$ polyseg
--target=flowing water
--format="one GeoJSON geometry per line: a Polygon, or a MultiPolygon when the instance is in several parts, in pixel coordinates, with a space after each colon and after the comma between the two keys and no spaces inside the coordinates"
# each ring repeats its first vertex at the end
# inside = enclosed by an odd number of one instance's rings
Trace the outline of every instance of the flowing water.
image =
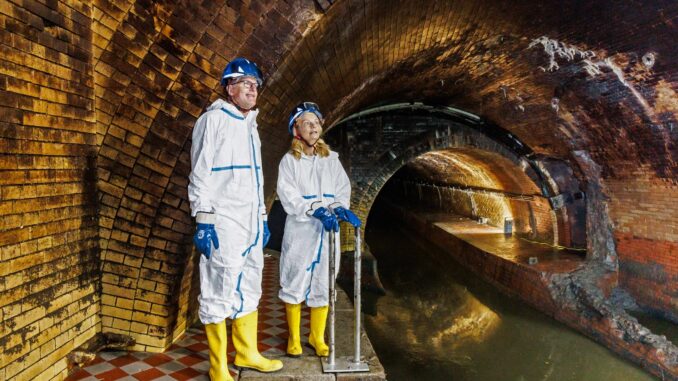
{"type": "Polygon", "coordinates": [[[496,381],[625,381],[654,380],[652,376],[598,344],[517,300],[506,296],[464,269],[447,257],[444,251],[416,236],[388,223],[386,219],[370,216],[370,225],[366,234],[366,242],[377,259],[380,278],[387,292],[385,297],[366,292],[364,296],[365,324],[368,334],[385,369],[389,381],[409,380],[496,381]]]}

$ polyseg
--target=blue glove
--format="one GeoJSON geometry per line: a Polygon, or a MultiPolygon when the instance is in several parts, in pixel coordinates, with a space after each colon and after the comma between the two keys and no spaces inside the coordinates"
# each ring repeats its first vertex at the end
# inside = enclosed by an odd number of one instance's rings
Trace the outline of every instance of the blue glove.
{"type": "Polygon", "coordinates": [[[351,211],[342,207],[337,207],[333,209],[333,210],[336,215],[338,220],[347,222],[357,228],[362,226],[362,224],[359,218],[351,211]]]}
{"type": "Polygon", "coordinates": [[[263,232],[263,247],[267,247],[266,246],[269,241],[270,237],[270,231],[266,220],[263,223],[264,234],[263,232]]]}
{"type": "Polygon", "coordinates": [[[197,248],[200,253],[204,255],[208,259],[210,259],[211,253],[211,247],[213,243],[215,249],[219,249],[219,243],[217,235],[214,224],[197,223],[197,229],[194,235],[193,241],[197,248]]]}
{"type": "Polygon", "coordinates": [[[339,224],[337,219],[335,215],[328,210],[328,209],[324,207],[319,207],[321,208],[316,209],[312,216],[321,221],[325,230],[330,231],[335,231],[335,232],[339,231],[339,224]]]}

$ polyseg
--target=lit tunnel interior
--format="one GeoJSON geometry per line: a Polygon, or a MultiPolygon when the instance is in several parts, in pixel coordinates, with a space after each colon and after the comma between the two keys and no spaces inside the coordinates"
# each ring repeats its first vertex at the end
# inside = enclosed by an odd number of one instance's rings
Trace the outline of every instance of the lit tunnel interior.
{"type": "Polygon", "coordinates": [[[367,219],[371,206],[379,193],[412,207],[421,207],[455,214],[496,227],[503,231],[505,227],[522,236],[555,246],[563,246],[586,249],[585,206],[580,183],[567,163],[551,158],[537,157],[533,151],[509,132],[474,115],[455,108],[425,105],[415,102],[379,106],[362,111],[342,121],[327,134],[327,139],[341,154],[355,178],[355,206],[367,219]]]}
{"type": "MultiPolygon", "coordinates": [[[[194,228],[186,193],[192,127],[207,105],[223,96],[218,77],[231,58],[243,55],[259,63],[267,78],[258,101],[267,205],[273,205],[277,163],[289,146],[285,118],[300,100],[315,100],[325,112],[328,142],[339,152],[353,182],[352,207],[365,221],[379,193],[386,191],[420,207],[441,208],[501,229],[509,217],[518,236],[553,245],[586,249],[585,268],[569,287],[554,282],[559,297],[570,298],[569,289],[590,290],[595,297],[567,300],[578,307],[555,316],[616,350],[624,346],[615,335],[617,310],[605,304],[613,289],[622,289],[642,307],[675,323],[678,319],[676,254],[678,250],[676,199],[678,118],[675,36],[678,6],[674,1],[620,2],[423,1],[194,1],[175,0],[4,2],[0,8],[0,177],[1,330],[0,378],[65,374],[66,355],[97,335],[120,335],[135,339],[133,350],[163,352],[194,320],[197,278],[191,238],[194,228]],[[587,321],[581,310],[614,318],[587,321]]],[[[653,343],[626,356],[646,365],[651,372],[678,375],[675,347],[653,343]]],[[[632,344],[645,345],[640,333],[632,344]]]]}
{"type": "MultiPolygon", "coordinates": [[[[454,213],[472,219],[485,221],[489,224],[500,228],[503,233],[504,225],[512,221],[520,222],[515,231],[525,234],[542,236],[547,239],[553,236],[553,232],[538,231],[536,218],[517,218],[522,211],[518,204],[512,206],[510,200],[528,200],[540,191],[527,179],[520,179],[527,183],[524,188],[511,177],[512,172],[503,172],[496,173],[498,169],[493,164],[491,155],[475,152],[435,151],[420,156],[394,176],[403,185],[403,193],[411,195],[431,209],[454,213]],[[504,175],[505,179],[512,182],[507,183],[501,182],[497,175],[504,175]],[[417,185],[424,186],[422,190],[417,189],[417,185]],[[409,189],[407,185],[416,185],[409,189]],[[438,186],[440,183],[449,185],[438,186]]],[[[386,194],[398,194],[394,191],[386,194]]]]}

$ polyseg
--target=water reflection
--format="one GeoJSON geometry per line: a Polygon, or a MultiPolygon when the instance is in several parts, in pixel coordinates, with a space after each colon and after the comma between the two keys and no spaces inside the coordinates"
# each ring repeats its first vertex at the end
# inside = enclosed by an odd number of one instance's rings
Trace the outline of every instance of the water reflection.
{"type": "Polygon", "coordinates": [[[467,356],[455,357],[455,350],[469,344],[483,342],[495,332],[501,322],[500,317],[460,286],[455,284],[437,298],[423,300],[415,296],[410,295],[399,299],[388,301],[388,305],[383,308],[379,303],[387,302],[384,298],[378,302],[376,315],[370,318],[372,324],[382,327],[388,327],[389,331],[401,334],[409,345],[411,350],[423,358],[433,358],[439,361],[449,361],[457,363],[467,363],[467,356]]]}
{"type": "Polygon", "coordinates": [[[520,381],[543,380],[571,381],[653,380],[651,376],[596,343],[514,299],[504,296],[446,258],[444,252],[414,236],[387,224],[386,220],[370,216],[370,224],[366,239],[379,264],[380,277],[387,291],[385,296],[365,295],[366,328],[390,380],[520,381]]]}

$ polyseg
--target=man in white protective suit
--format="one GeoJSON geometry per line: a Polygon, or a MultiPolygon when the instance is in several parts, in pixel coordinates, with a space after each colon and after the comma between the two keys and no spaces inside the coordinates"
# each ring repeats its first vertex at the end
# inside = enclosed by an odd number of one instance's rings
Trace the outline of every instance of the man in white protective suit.
{"type": "MultiPolygon", "coordinates": [[[[311,102],[304,102],[295,107],[289,118],[288,129],[293,138],[291,148],[280,162],[277,187],[277,194],[287,215],[282,245],[280,264],[280,285],[279,298],[285,302],[289,331],[287,350],[289,356],[296,357],[302,354],[300,335],[301,303],[305,302],[311,309],[309,342],[318,356],[328,356],[329,349],[324,340],[329,300],[328,278],[329,272],[329,231],[339,231],[339,221],[346,221],[357,227],[362,223],[348,208],[350,203],[350,182],[335,152],[320,138],[322,131],[322,115],[317,105],[311,102]]],[[[337,254],[340,250],[339,238],[335,240],[337,254]]],[[[336,255],[336,264],[338,269],[340,256],[336,255]]]]}
{"type": "Polygon", "coordinates": [[[262,75],[255,63],[243,58],[236,58],[227,65],[221,79],[228,100],[217,99],[198,120],[193,130],[191,154],[192,170],[189,177],[188,191],[192,214],[196,217],[197,227],[194,237],[194,243],[201,254],[199,265],[200,279],[199,318],[205,326],[210,356],[209,376],[212,381],[233,380],[227,368],[227,341],[226,318],[232,318],[232,338],[236,351],[235,366],[245,368],[251,368],[263,372],[272,372],[283,368],[281,361],[265,359],[257,350],[257,337],[258,305],[261,294],[263,262],[263,249],[269,237],[266,210],[264,203],[260,145],[256,119],[258,111],[255,107],[259,88],[263,81],[262,75]]]}

